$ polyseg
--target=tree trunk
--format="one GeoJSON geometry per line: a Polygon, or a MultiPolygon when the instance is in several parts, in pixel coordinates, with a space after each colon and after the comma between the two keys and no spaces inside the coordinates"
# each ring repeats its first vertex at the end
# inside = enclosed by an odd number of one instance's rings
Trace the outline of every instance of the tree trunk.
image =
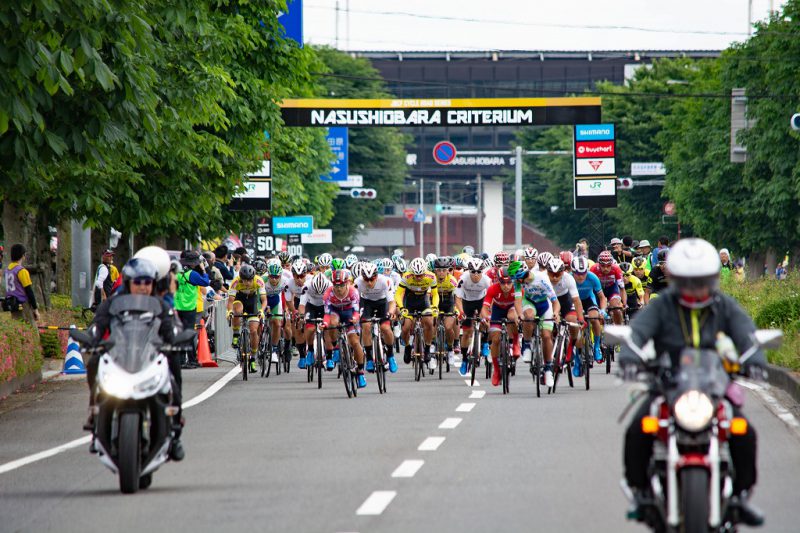
{"type": "Polygon", "coordinates": [[[64,220],[57,226],[58,245],[56,257],[56,293],[64,295],[71,295],[71,273],[72,251],[72,229],[70,220],[64,220]]]}
{"type": "Polygon", "coordinates": [[[765,251],[758,251],[750,254],[747,259],[747,265],[746,269],[747,279],[752,280],[756,280],[762,277],[764,270],[764,266],[766,255],[765,251]]]}
{"type": "Polygon", "coordinates": [[[774,277],[778,261],[782,261],[783,258],[778,259],[776,251],[773,249],[768,249],[766,253],[765,261],[766,267],[766,277],[774,277]]]}

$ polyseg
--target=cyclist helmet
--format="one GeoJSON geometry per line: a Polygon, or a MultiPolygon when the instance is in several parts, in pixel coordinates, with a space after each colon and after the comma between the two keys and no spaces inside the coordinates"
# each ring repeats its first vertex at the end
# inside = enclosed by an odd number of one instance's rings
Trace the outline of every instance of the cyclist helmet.
{"type": "Polygon", "coordinates": [[[664,249],[660,249],[657,254],[657,258],[659,263],[663,262],[667,260],[668,256],[669,249],[665,248],[664,249]]]}
{"type": "Polygon", "coordinates": [[[571,264],[573,257],[573,256],[572,252],[568,251],[562,251],[559,255],[559,259],[562,261],[565,266],[571,264]]]}
{"type": "Polygon", "coordinates": [[[476,258],[471,258],[467,263],[466,268],[472,273],[483,273],[483,260],[476,258]]]}
{"type": "Polygon", "coordinates": [[[287,264],[291,261],[291,257],[289,253],[284,251],[280,251],[282,252],[279,252],[277,257],[282,265],[286,265],[287,264]]]}
{"type": "Polygon", "coordinates": [[[338,286],[346,284],[349,282],[349,273],[344,270],[334,270],[331,277],[331,280],[334,286],[338,286]]]}
{"type": "Polygon", "coordinates": [[[333,260],[332,256],[328,253],[322,253],[318,258],[318,262],[316,263],[320,266],[331,266],[332,260],[333,260]]]}
{"type": "Polygon", "coordinates": [[[506,266],[497,268],[497,282],[505,282],[512,281],[513,279],[509,272],[509,268],[506,266]]]}
{"type": "Polygon", "coordinates": [[[396,257],[394,260],[394,267],[396,271],[402,274],[402,273],[406,272],[407,268],[407,264],[404,258],[400,257],[396,257]]]}
{"type": "Polygon", "coordinates": [[[485,258],[483,261],[483,269],[486,270],[494,268],[494,262],[489,258],[485,258]]]}
{"type": "Polygon", "coordinates": [[[618,265],[622,271],[624,275],[628,275],[632,274],[633,270],[632,264],[627,262],[623,262],[618,265]]]}
{"type": "Polygon", "coordinates": [[[149,279],[153,281],[157,280],[158,272],[156,265],[148,259],[144,258],[139,258],[133,257],[123,267],[122,272],[123,280],[127,282],[137,279],[149,279]]]}
{"type": "Polygon", "coordinates": [[[355,278],[359,277],[360,275],[363,271],[364,265],[368,264],[372,264],[368,262],[359,261],[350,269],[352,274],[355,278]]]}
{"type": "Polygon", "coordinates": [[[245,264],[241,266],[239,273],[239,277],[243,280],[248,281],[253,280],[256,274],[255,268],[251,265],[245,264]]]}
{"type": "Polygon", "coordinates": [[[442,256],[444,257],[439,257],[433,261],[433,265],[435,269],[448,269],[452,267],[452,262],[450,257],[442,256]]]}
{"type": "Polygon", "coordinates": [[[339,258],[334,258],[331,262],[331,268],[334,270],[341,270],[345,269],[345,263],[343,259],[339,258]]]}
{"type": "Polygon", "coordinates": [[[646,266],[646,258],[641,256],[637,256],[639,257],[634,257],[632,260],[632,267],[635,269],[644,269],[646,266]]]}
{"type": "Polygon", "coordinates": [[[549,252],[543,252],[537,256],[537,262],[541,270],[546,269],[548,262],[555,256],[549,252]]]}
{"type": "Polygon", "coordinates": [[[719,276],[721,265],[717,251],[709,242],[698,238],[688,238],[677,241],[671,249],[667,259],[667,268],[673,285],[677,288],[679,295],[679,302],[682,306],[694,309],[704,308],[711,304],[719,287],[719,276]]]}
{"type": "Polygon", "coordinates": [[[574,273],[580,275],[588,273],[589,268],[588,261],[585,257],[581,256],[577,256],[573,258],[571,266],[574,273]]]}
{"type": "Polygon", "coordinates": [[[296,276],[301,276],[307,273],[307,267],[305,263],[301,260],[297,260],[292,263],[291,268],[292,273],[296,276]]]}
{"type": "Polygon", "coordinates": [[[379,263],[382,268],[382,272],[380,273],[386,274],[390,273],[392,269],[393,265],[393,261],[389,258],[385,257],[381,259],[380,258],[379,263]]]}
{"type": "Polygon", "coordinates": [[[348,269],[352,268],[358,261],[358,257],[356,255],[351,253],[346,256],[344,260],[345,264],[348,269]]]}
{"type": "Polygon", "coordinates": [[[331,284],[327,277],[322,273],[318,273],[313,277],[311,285],[313,290],[318,294],[322,294],[329,288],[331,284]]]}
{"type": "Polygon", "coordinates": [[[466,262],[466,261],[462,255],[463,254],[457,254],[453,259],[453,267],[458,269],[462,269],[465,268],[466,262]]]}
{"type": "Polygon", "coordinates": [[[465,253],[471,256],[475,256],[475,250],[473,246],[467,245],[462,248],[462,253],[465,253]]]}
{"type": "Polygon", "coordinates": [[[365,280],[369,280],[378,275],[378,273],[376,265],[369,263],[363,263],[360,270],[360,274],[365,280]]]}
{"type": "Polygon", "coordinates": [[[504,268],[513,279],[517,280],[521,280],[525,278],[529,270],[526,264],[522,261],[512,261],[507,268],[504,268]]]}
{"type": "Polygon", "coordinates": [[[510,255],[506,252],[502,251],[494,254],[494,261],[495,265],[500,266],[507,266],[510,262],[510,255]]]}
{"type": "Polygon", "coordinates": [[[267,263],[260,259],[259,259],[255,261],[254,261],[252,265],[255,269],[257,274],[259,275],[263,275],[266,273],[267,269],[267,263]]]}
{"type": "Polygon", "coordinates": [[[532,247],[528,247],[523,251],[523,255],[525,259],[531,259],[536,260],[538,256],[538,251],[537,249],[532,247]]]}
{"type": "Polygon", "coordinates": [[[271,263],[267,265],[267,274],[270,276],[278,276],[282,275],[283,271],[283,270],[280,264],[272,263],[271,263]]]}
{"type": "Polygon", "coordinates": [[[598,256],[598,263],[602,265],[610,265],[614,262],[613,258],[611,254],[608,250],[603,250],[598,256]]]}
{"type": "Polygon", "coordinates": [[[563,272],[565,268],[564,262],[559,258],[554,257],[547,263],[547,270],[552,273],[556,273],[563,272]]]}
{"type": "Polygon", "coordinates": [[[158,279],[161,279],[168,275],[171,265],[171,260],[168,253],[164,249],[157,246],[148,246],[141,249],[135,253],[134,258],[147,259],[156,267],[158,279]]]}
{"type": "Polygon", "coordinates": [[[427,270],[427,265],[424,259],[417,257],[410,262],[408,266],[410,272],[414,275],[423,275],[427,270]]]}

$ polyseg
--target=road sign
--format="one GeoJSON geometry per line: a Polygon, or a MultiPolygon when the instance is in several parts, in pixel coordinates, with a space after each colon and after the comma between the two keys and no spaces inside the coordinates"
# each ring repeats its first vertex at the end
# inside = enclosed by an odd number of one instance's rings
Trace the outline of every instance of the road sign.
{"type": "Polygon", "coordinates": [[[346,180],[334,182],[341,188],[359,187],[363,187],[363,175],[348,175],[346,180]]]}
{"type": "Polygon", "coordinates": [[[618,185],[622,188],[631,188],[633,183],[619,182],[616,178],[616,163],[615,128],[614,124],[575,124],[574,129],[574,145],[573,158],[574,170],[573,193],[575,209],[606,208],[617,206],[616,193],[618,185]]]}
{"type": "Polygon", "coordinates": [[[303,0],[286,0],[287,7],[285,12],[278,12],[278,20],[284,28],[286,38],[296,41],[301,48],[303,47],[303,0]]]}
{"type": "Polygon", "coordinates": [[[329,127],[326,139],[335,157],[335,159],[331,166],[331,170],[328,174],[321,176],[322,181],[330,182],[347,181],[349,169],[348,148],[349,143],[348,136],[348,128],[344,127],[329,127]]]}
{"type": "Polygon", "coordinates": [[[666,169],[663,162],[636,162],[631,164],[631,176],[661,176],[666,175],[666,169]]]}
{"type": "Polygon", "coordinates": [[[350,197],[358,199],[375,199],[377,196],[376,190],[371,188],[355,188],[350,190],[350,197]]]}
{"type": "Polygon", "coordinates": [[[440,141],[433,147],[433,157],[436,162],[443,165],[448,165],[452,163],[456,157],[457,153],[455,145],[448,141],[440,141]]]}
{"type": "Polygon", "coordinates": [[[403,214],[405,218],[409,221],[413,221],[414,220],[414,216],[416,212],[416,209],[412,208],[405,208],[407,209],[403,209],[403,214]]]}
{"type": "Polygon", "coordinates": [[[413,217],[413,222],[417,223],[425,221],[425,217],[424,213],[422,209],[417,209],[413,217]]]}
{"type": "Polygon", "coordinates": [[[590,141],[615,140],[615,129],[614,124],[579,124],[575,126],[575,141],[590,141]]]}
{"type": "Polygon", "coordinates": [[[311,234],[301,234],[301,244],[327,244],[332,243],[332,229],[322,229],[318,228],[313,230],[311,234]]]}
{"type": "Polygon", "coordinates": [[[634,181],[630,178],[618,178],[617,181],[617,190],[626,190],[634,188],[634,181]]]}
{"type": "Polygon", "coordinates": [[[273,230],[273,234],[278,235],[312,233],[313,229],[313,216],[293,216],[291,217],[276,217],[272,219],[273,230]]]}
{"type": "Polygon", "coordinates": [[[616,173],[615,164],[615,160],[612,156],[611,158],[602,158],[576,159],[575,176],[612,175],[616,173]]]}
{"type": "Polygon", "coordinates": [[[267,211],[271,210],[271,180],[265,180],[263,181],[249,181],[245,182],[245,191],[234,195],[228,208],[233,211],[246,211],[250,210],[267,211]]]}
{"type": "Polygon", "coordinates": [[[663,207],[663,211],[664,215],[671,216],[675,215],[676,210],[676,206],[674,202],[670,201],[669,201],[665,203],[663,207]]]}

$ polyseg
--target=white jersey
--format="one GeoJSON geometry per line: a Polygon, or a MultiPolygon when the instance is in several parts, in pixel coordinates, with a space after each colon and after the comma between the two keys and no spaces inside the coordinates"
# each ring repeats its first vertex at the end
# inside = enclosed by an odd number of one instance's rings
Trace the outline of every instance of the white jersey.
{"type": "Polygon", "coordinates": [[[555,299],[556,297],[553,287],[546,272],[537,271],[533,271],[532,280],[529,275],[525,280],[517,284],[517,295],[535,303],[540,303],[555,299]]]}
{"type": "Polygon", "coordinates": [[[309,277],[304,285],[300,298],[300,306],[310,305],[319,306],[319,307],[323,306],[323,299],[324,293],[319,293],[315,291],[312,285],[313,277],[309,277]]]}
{"type": "Polygon", "coordinates": [[[396,271],[392,271],[390,275],[389,274],[389,278],[392,283],[393,292],[399,286],[402,279],[402,273],[400,273],[396,271]]]}
{"type": "Polygon", "coordinates": [[[465,271],[459,280],[455,291],[455,295],[465,301],[482,301],[484,298],[488,289],[492,283],[491,279],[484,273],[477,283],[473,282],[469,272],[465,271]]]}
{"type": "Polygon", "coordinates": [[[298,284],[295,280],[294,276],[290,276],[292,277],[288,280],[287,286],[288,290],[294,298],[298,298],[301,296],[304,286],[305,285],[298,284]]]}
{"type": "Polygon", "coordinates": [[[286,282],[286,278],[282,276],[280,280],[277,285],[272,285],[268,276],[263,277],[265,291],[268,298],[278,296],[288,291],[288,287],[286,282]]]}
{"type": "Polygon", "coordinates": [[[370,288],[365,280],[361,277],[357,278],[355,282],[355,286],[359,293],[362,300],[379,301],[384,299],[388,302],[394,300],[394,288],[390,279],[383,275],[379,274],[376,280],[373,288],[370,288]]]}
{"type": "Polygon", "coordinates": [[[284,269],[282,273],[282,280],[284,284],[288,286],[291,281],[293,277],[290,270],[288,269],[284,269]]]}
{"type": "Polygon", "coordinates": [[[564,272],[560,281],[553,286],[556,296],[560,297],[568,294],[570,298],[577,298],[579,295],[576,282],[570,273],[564,272]]]}

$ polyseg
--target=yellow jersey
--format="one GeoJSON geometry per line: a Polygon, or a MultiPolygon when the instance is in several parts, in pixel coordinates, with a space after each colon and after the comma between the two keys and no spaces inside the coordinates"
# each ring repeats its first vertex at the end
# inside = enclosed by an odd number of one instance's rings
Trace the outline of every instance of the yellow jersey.
{"type": "Polygon", "coordinates": [[[410,272],[403,273],[400,283],[395,292],[395,301],[399,307],[407,307],[424,305],[438,308],[439,298],[437,279],[435,275],[427,270],[419,279],[410,272]]]}

